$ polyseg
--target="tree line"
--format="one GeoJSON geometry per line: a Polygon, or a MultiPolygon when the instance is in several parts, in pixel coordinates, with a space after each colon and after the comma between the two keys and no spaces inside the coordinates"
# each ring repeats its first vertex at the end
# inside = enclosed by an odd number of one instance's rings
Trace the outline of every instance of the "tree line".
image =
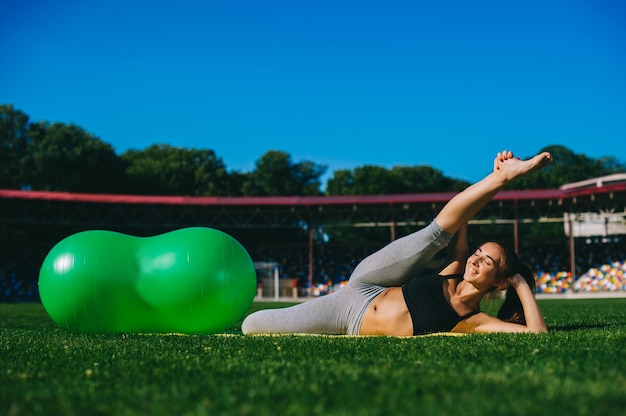
{"type": "MultiPolygon", "coordinates": [[[[128,150],[118,156],[111,145],[76,125],[41,121],[32,122],[28,115],[8,104],[0,105],[0,188],[52,191],[149,195],[228,196],[295,196],[393,194],[458,191],[466,187],[468,182],[444,176],[441,171],[430,166],[397,166],[389,169],[373,165],[365,165],[349,170],[338,170],[333,173],[322,192],[322,178],[328,167],[308,160],[294,162],[290,154],[276,150],[269,150],[257,160],[251,172],[230,171],[214,150],[182,148],[166,144],[156,144],[142,150],[128,150]]],[[[542,171],[516,181],[511,189],[545,189],[556,188],[563,184],[626,171],[626,165],[612,156],[595,159],[574,152],[563,145],[551,145],[537,151],[551,151],[556,162],[542,171]]]]}

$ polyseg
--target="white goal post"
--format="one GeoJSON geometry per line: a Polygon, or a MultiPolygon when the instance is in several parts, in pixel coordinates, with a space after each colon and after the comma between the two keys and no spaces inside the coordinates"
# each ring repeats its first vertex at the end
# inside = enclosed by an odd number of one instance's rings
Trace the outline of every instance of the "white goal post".
{"type": "Polygon", "coordinates": [[[279,301],[280,289],[279,274],[279,270],[278,263],[274,262],[254,262],[255,270],[257,274],[257,280],[260,276],[261,281],[268,281],[268,279],[272,279],[274,288],[274,299],[279,301]]]}

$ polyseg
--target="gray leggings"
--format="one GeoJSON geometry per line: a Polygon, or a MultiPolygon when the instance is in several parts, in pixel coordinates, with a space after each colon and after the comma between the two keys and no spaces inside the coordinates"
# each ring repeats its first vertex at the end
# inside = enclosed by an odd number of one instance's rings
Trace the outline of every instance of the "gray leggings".
{"type": "Polygon", "coordinates": [[[369,304],[387,288],[401,286],[419,273],[436,254],[448,244],[452,235],[440,228],[433,220],[429,225],[418,231],[394,241],[366,258],[357,265],[350,277],[348,284],[336,292],[290,307],[257,311],[246,318],[242,325],[243,334],[277,334],[300,333],[358,335],[363,317],[369,304]]]}

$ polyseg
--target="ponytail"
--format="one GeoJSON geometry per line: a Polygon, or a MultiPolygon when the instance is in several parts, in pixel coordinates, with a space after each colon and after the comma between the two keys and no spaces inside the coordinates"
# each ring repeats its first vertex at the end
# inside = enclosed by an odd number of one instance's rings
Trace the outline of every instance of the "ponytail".
{"type": "MultiPolygon", "coordinates": [[[[520,262],[517,254],[509,248],[499,243],[497,243],[502,249],[504,253],[504,261],[501,261],[499,269],[499,279],[507,279],[516,274],[520,274],[527,282],[533,293],[536,293],[536,277],[531,267],[527,264],[520,262]]],[[[504,301],[497,314],[498,318],[504,321],[525,325],[526,321],[521,301],[514,287],[509,287],[506,291],[504,301]]]]}
{"type": "MultiPolygon", "coordinates": [[[[497,316],[500,319],[509,322],[525,325],[526,321],[521,301],[514,287],[509,287],[506,291],[504,301],[499,310],[497,316]]],[[[535,275],[531,268],[526,264],[521,264],[518,269],[518,273],[525,279],[534,294],[536,291],[536,284],[535,275]]]]}

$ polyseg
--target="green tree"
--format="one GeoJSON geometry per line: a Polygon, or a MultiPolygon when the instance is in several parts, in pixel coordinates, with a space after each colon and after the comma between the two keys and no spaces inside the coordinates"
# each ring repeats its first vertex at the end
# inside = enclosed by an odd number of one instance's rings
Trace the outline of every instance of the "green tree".
{"type": "Polygon", "coordinates": [[[298,163],[293,163],[291,156],[287,153],[279,151],[269,151],[257,161],[254,169],[242,186],[242,193],[247,196],[294,196],[298,195],[305,196],[321,195],[320,189],[321,185],[320,178],[326,172],[326,167],[306,160],[298,163]]]}
{"type": "Polygon", "coordinates": [[[613,156],[604,156],[599,159],[600,162],[604,167],[606,174],[619,173],[617,172],[626,173],[626,164],[613,156]]]}
{"type": "Polygon", "coordinates": [[[391,189],[397,188],[396,184],[396,180],[389,170],[383,167],[372,165],[365,165],[365,166],[354,168],[354,191],[356,195],[372,195],[389,193],[390,188],[391,189]]]}
{"type": "Polygon", "coordinates": [[[21,111],[15,109],[10,105],[0,105],[0,188],[19,188],[26,184],[21,176],[20,169],[20,161],[24,156],[30,140],[28,132],[29,126],[29,117],[21,111]]]}
{"type": "Polygon", "coordinates": [[[251,180],[251,173],[246,172],[246,173],[238,171],[229,171],[229,178],[230,190],[228,194],[230,196],[245,196],[243,189],[245,184],[251,180]]]}
{"type": "Polygon", "coordinates": [[[429,166],[396,166],[390,170],[380,166],[366,165],[352,170],[339,170],[334,172],[334,176],[328,181],[327,190],[327,195],[371,195],[420,193],[433,192],[460,191],[470,183],[445,177],[442,172],[429,166]]]}
{"type": "Polygon", "coordinates": [[[389,194],[391,189],[397,189],[397,178],[387,169],[383,167],[374,165],[366,165],[354,168],[352,171],[346,170],[340,170],[335,172],[333,177],[329,179],[326,191],[328,195],[366,195],[389,194]]]}
{"type": "Polygon", "coordinates": [[[327,195],[355,195],[355,191],[354,176],[351,170],[343,169],[334,171],[333,176],[327,181],[326,192],[327,195]]]}
{"type": "Polygon", "coordinates": [[[189,156],[195,169],[195,195],[202,196],[227,196],[232,194],[231,183],[231,178],[227,171],[226,166],[220,157],[219,158],[213,150],[203,149],[198,150],[189,150],[189,156]]]}
{"type": "Polygon", "coordinates": [[[124,183],[123,169],[119,159],[111,146],[77,126],[55,123],[50,125],[44,122],[40,122],[35,124],[31,124],[29,130],[30,141],[26,153],[21,161],[22,175],[25,181],[31,185],[32,189],[43,190],[75,192],[106,193],[118,191],[124,183]]]}
{"type": "Polygon", "coordinates": [[[444,192],[453,191],[460,191],[470,184],[467,182],[449,178],[444,176],[442,171],[429,166],[397,166],[392,168],[391,172],[393,176],[397,178],[395,182],[397,187],[396,189],[389,189],[390,193],[400,193],[398,194],[413,193],[444,192]]]}
{"type": "Polygon", "coordinates": [[[158,195],[223,196],[229,194],[230,187],[228,174],[222,160],[211,150],[201,150],[182,148],[162,144],[151,146],[143,150],[129,150],[120,156],[124,162],[132,193],[158,195]]]}

